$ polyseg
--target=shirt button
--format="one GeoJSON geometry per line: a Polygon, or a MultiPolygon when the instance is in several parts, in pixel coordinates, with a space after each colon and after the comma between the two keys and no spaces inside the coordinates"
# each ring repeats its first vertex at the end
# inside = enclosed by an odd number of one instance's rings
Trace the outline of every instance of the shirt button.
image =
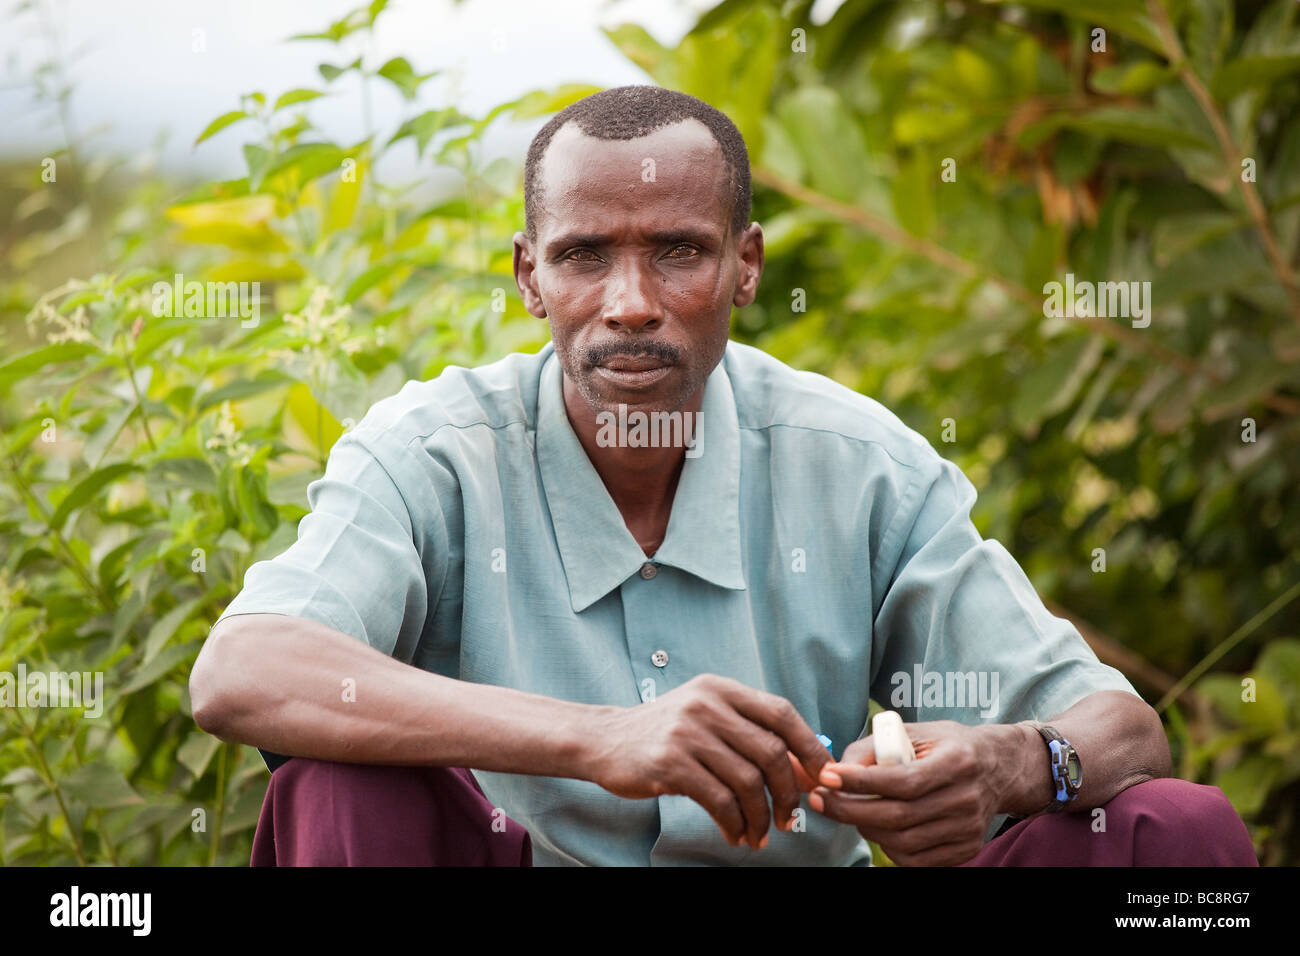
{"type": "Polygon", "coordinates": [[[652,663],[657,667],[662,668],[668,663],[669,657],[668,653],[664,650],[660,649],[655,651],[651,656],[652,663]]]}
{"type": "Polygon", "coordinates": [[[641,568],[639,573],[642,578],[647,580],[652,579],[657,575],[657,569],[656,565],[650,562],[646,562],[641,568]]]}

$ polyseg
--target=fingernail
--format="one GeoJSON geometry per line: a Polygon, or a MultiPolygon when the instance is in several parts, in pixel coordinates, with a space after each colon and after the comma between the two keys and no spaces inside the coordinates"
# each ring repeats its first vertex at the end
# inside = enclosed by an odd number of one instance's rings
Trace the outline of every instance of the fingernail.
{"type": "Polygon", "coordinates": [[[760,850],[766,847],[769,843],[769,835],[765,833],[758,846],[760,850]]]}
{"type": "Polygon", "coordinates": [[[747,847],[748,845],[746,836],[740,836],[737,846],[743,846],[747,847]]]}
{"type": "Polygon", "coordinates": [[[834,788],[841,788],[843,784],[842,776],[828,769],[823,769],[820,774],[820,780],[824,785],[834,788]]]}
{"type": "Polygon", "coordinates": [[[824,812],[824,801],[820,794],[813,792],[808,795],[809,802],[813,809],[819,813],[824,812]]]}

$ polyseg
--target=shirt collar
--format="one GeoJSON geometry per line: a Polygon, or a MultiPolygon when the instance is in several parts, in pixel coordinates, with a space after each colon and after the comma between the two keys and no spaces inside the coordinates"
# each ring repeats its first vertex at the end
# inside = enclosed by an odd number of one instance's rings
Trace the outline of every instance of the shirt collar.
{"type": "MultiPolygon", "coordinates": [[[[581,612],[624,582],[648,560],[636,542],[572,428],[564,408],[562,368],[549,342],[539,384],[536,456],[574,611],[581,612]]],[[[685,460],[674,498],[665,539],[651,560],[657,564],[672,566],[721,587],[743,591],[746,586],[742,571],[739,522],[740,436],[734,394],[722,361],[707,379],[701,411],[700,455],[685,460]]]]}

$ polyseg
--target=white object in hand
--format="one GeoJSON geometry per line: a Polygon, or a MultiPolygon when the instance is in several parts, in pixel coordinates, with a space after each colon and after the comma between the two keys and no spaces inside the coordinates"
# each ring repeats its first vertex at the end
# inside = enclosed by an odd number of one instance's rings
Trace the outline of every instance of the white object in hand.
{"type": "Polygon", "coordinates": [[[881,711],[873,717],[872,728],[876,763],[883,766],[905,764],[915,760],[915,753],[913,745],[905,729],[901,717],[894,711],[881,711]]]}

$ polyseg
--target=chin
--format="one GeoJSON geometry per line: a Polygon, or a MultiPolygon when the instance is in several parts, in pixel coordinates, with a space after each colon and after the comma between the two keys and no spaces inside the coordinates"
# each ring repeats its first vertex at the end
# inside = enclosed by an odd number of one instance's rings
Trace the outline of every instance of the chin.
{"type": "Polygon", "coordinates": [[[669,412],[681,410],[693,393],[688,383],[665,381],[659,387],[647,390],[621,389],[598,380],[590,380],[580,385],[580,392],[595,412],[607,411],[617,414],[620,405],[643,412],[669,412]]]}

